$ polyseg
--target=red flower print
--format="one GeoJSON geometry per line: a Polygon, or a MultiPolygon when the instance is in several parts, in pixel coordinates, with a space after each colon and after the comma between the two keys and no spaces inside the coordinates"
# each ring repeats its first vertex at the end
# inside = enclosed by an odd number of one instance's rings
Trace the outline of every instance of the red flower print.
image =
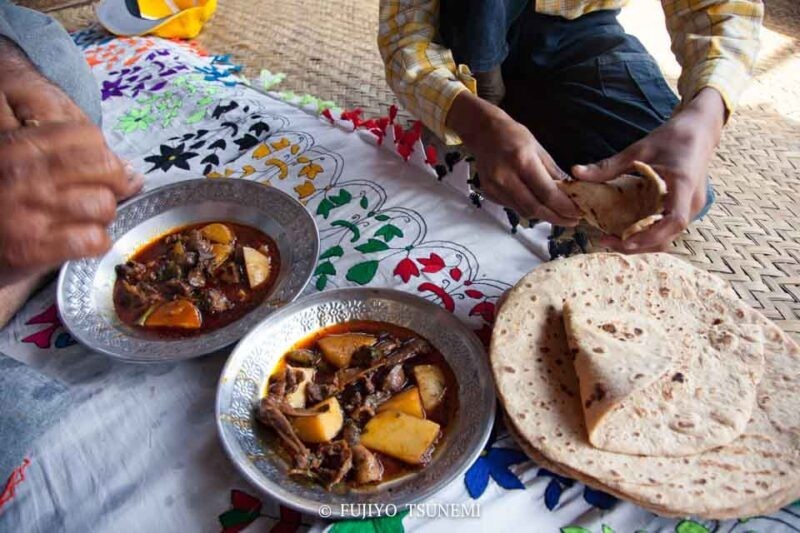
{"type": "Polygon", "coordinates": [[[399,275],[405,284],[413,277],[418,277],[420,274],[419,270],[414,261],[407,257],[406,257],[397,264],[393,272],[394,275],[399,275]]]}
{"type": "Polygon", "coordinates": [[[397,115],[398,109],[396,105],[391,105],[389,109],[389,122],[393,124],[395,120],[397,115]]]}
{"type": "Polygon", "coordinates": [[[418,291],[423,292],[431,292],[440,298],[443,306],[447,311],[453,312],[455,308],[454,300],[445,290],[431,283],[426,282],[419,285],[418,287],[418,291]]]}
{"type": "MultiPolygon", "coordinates": [[[[484,295],[481,291],[473,289],[469,289],[465,291],[465,294],[471,298],[475,299],[479,299],[484,297],[484,295]]],[[[464,284],[467,285],[467,283],[464,284]]]]}
{"type": "Polygon", "coordinates": [[[257,498],[239,490],[235,489],[231,491],[231,503],[233,508],[219,515],[218,519],[222,527],[222,533],[237,533],[249,525],[254,521],[261,516],[260,512],[262,507],[262,502],[257,498]]]}
{"type": "Polygon", "coordinates": [[[480,315],[487,323],[491,323],[494,321],[495,313],[495,303],[484,301],[477,304],[470,310],[469,315],[471,316],[480,315]]]}
{"type": "Polygon", "coordinates": [[[431,145],[431,146],[426,147],[425,151],[426,155],[426,163],[431,166],[435,166],[438,161],[438,156],[437,151],[435,147],[431,145]]]}
{"type": "Polygon", "coordinates": [[[278,523],[274,525],[270,531],[270,533],[295,533],[301,525],[301,520],[302,518],[300,513],[296,511],[280,505],[280,518],[278,523]]]}
{"type": "Polygon", "coordinates": [[[423,267],[422,271],[428,273],[436,273],[443,269],[445,266],[444,260],[436,253],[431,253],[428,258],[418,258],[417,261],[424,266],[423,267]]]}
{"type": "Polygon", "coordinates": [[[331,112],[329,108],[327,108],[323,110],[321,114],[332,124],[334,123],[334,119],[331,112]]]}
{"type": "Polygon", "coordinates": [[[451,269],[449,273],[452,279],[456,281],[460,280],[462,276],[462,271],[457,267],[455,267],[451,269]]]}

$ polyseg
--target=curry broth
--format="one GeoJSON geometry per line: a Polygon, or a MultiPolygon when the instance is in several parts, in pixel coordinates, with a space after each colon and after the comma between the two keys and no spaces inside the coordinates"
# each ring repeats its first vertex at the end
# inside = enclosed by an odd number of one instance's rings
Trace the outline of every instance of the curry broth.
{"type": "Polygon", "coordinates": [[[219,290],[230,300],[236,302],[234,308],[218,313],[209,313],[201,311],[202,323],[200,328],[188,330],[180,328],[144,326],[138,323],[141,314],[138,309],[124,305],[122,296],[123,290],[119,275],[114,285],[113,296],[114,306],[119,318],[123,323],[147,334],[157,337],[184,337],[197,335],[223,327],[239,319],[261,304],[274,285],[280,270],[280,255],[276,242],[261,231],[246,225],[225,221],[212,221],[183,226],[172,230],[143,245],[130,256],[127,260],[145,263],[158,260],[168,254],[171,244],[166,242],[170,236],[201,228],[213,223],[221,223],[230,228],[236,236],[236,244],[257,249],[266,247],[271,265],[269,277],[264,283],[254,289],[249,288],[245,275],[240,283],[233,284],[220,282],[217,278],[207,277],[206,286],[197,291],[219,290]],[[240,301],[240,291],[244,291],[246,297],[240,301]]]}
{"type": "MultiPolygon", "coordinates": [[[[435,457],[440,447],[447,439],[451,421],[455,419],[458,411],[458,389],[455,375],[442,354],[431,344],[433,349],[430,353],[413,357],[404,363],[412,363],[409,367],[424,364],[436,365],[444,374],[446,386],[443,402],[431,413],[425,413],[427,419],[434,421],[440,425],[440,433],[430,452],[430,458],[435,457]]],[[[300,349],[315,350],[319,340],[326,336],[350,333],[363,333],[377,336],[387,333],[404,342],[421,336],[408,329],[389,323],[359,320],[336,324],[320,329],[297,342],[288,349],[286,353],[300,349]]],[[[374,487],[425,469],[427,465],[413,466],[375,450],[371,452],[379,459],[383,466],[383,477],[380,482],[363,485],[349,480],[343,485],[348,489],[374,487]]],[[[267,395],[269,384],[273,378],[282,374],[287,366],[286,355],[283,355],[275,367],[262,391],[262,396],[267,395]]],[[[268,437],[269,441],[278,447],[278,455],[288,461],[288,456],[277,438],[268,437]]],[[[409,371],[404,391],[415,385],[412,375],[409,371]]],[[[309,448],[313,451],[319,446],[308,444],[309,448]]],[[[314,382],[320,382],[316,376],[314,382]]]]}

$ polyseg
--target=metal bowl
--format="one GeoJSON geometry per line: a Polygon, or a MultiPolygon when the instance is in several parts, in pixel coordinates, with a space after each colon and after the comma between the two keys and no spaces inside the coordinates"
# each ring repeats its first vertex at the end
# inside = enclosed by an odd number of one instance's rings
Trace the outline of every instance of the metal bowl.
{"type": "Polygon", "coordinates": [[[294,300],[305,287],[313,273],[319,249],[319,236],[313,217],[295,200],[281,191],[250,181],[234,179],[224,180],[201,179],[184,181],[156,189],[133,199],[120,207],[116,219],[108,230],[114,245],[104,257],[67,262],[60,271],[57,292],[58,305],[63,323],[78,341],[93,349],[117,358],[133,362],[161,362],[187,359],[215,351],[236,342],[258,323],[284,305],[294,300]],[[272,238],[278,245],[281,263],[278,278],[263,303],[240,319],[224,327],[191,337],[157,339],[121,322],[115,312],[112,295],[116,276],[114,267],[128,258],[140,247],[172,229],[186,225],[212,221],[232,221],[258,228],[272,238]]]}
{"type": "Polygon", "coordinates": [[[396,509],[423,502],[462,474],[479,456],[489,436],[494,419],[495,397],[487,355],[478,338],[453,315],[422,298],[398,291],[383,289],[341,289],[320,293],[300,300],[278,311],[262,322],[238,344],[223,369],[217,393],[216,412],[217,427],[225,450],[240,472],[255,486],[269,496],[299,511],[319,516],[342,517],[342,505],[377,504],[396,509]],[[430,464],[419,472],[366,489],[354,489],[328,492],[318,485],[287,476],[288,463],[277,453],[277,439],[255,420],[254,411],[270,375],[283,354],[297,341],[324,327],[353,320],[366,320],[386,322],[410,329],[431,342],[442,354],[454,372],[458,386],[458,409],[430,464]]]}

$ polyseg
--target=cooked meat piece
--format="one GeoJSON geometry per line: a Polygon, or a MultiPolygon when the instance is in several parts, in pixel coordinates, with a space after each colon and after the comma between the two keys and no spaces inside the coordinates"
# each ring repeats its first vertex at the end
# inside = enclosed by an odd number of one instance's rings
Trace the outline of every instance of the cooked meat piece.
{"type": "Polygon", "coordinates": [[[206,284],[206,278],[201,268],[195,268],[188,272],[187,279],[188,283],[193,287],[198,288],[203,288],[206,284]]]}
{"type": "Polygon", "coordinates": [[[337,387],[331,384],[319,383],[310,383],[306,389],[306,398],[308,404],[316,404],[334,395],[338,391],[337,387]]]}
{"type": "Polygon", "coordinates": [[[401,364],[397,364],[382,376],[379,388],[384,391],[392,393],[398,392],[403,389],[406,381],[405,373],[401,364]]]}
{"type": "Polygon", "coordinates": [[[286,368],[285,372],[286,388],[286,394],[290,394],[296,390],[299,384],[304,379],[304,374],[301,370],[290,368],[286,368]]]}
{"type": "Polygon", "coordinates": [[[386,356],[397,348],[400,343],[395,338],[388,335],[380,336],[378,341],[373,346],[363,347],[354,352],[351,363],[352,366],[365,367],[369,367],[381,358],[386,356]]]}
{"type": "Polygon", "coordinates": [[[219,313],[230,309],[234,306],[227,297],[218,289],[208,289],[203,296],[203,304],[206,310],[211,313],[219,313]]]}
{"type": "Polygon", "coordinates": [[[307,417],[319,415],[319,414],[328,412],[330,408],[330,404],[327,404],[313,408],[308,409],[304,408],[297,408],[293,407],[284,401],[279,403],[279,408],[284,415],[294,417],[307,417]]]}
{"type": "Polygon", "coordinates": [[[176,261],[168,260],[170,261],[165,261],[158,266],[157,271],[157,279],[160,281],[168,281],[174,279],[181,279],[183,276],[183,271],[176,261]]]}
{"type": "Polygon", "coordinates": [[[352,452],[348,444],[343,440],[338,440],[320,446],[318,453],[320,460],[320,465],[316,472],[322,481],[326,484],[326,488],[330,489],[334,484],[341,482],[351,469],[353,464],[352,459],[352,452]]]}
{"type": "Polygon", "coordinates": [[[211,254],[211,242],[204,237],[201,231],[197,229],[193,229],[187,234],[186,245],[187,249],[191,251],[195,251],[199,253],[206,253],[211,254]]]}
{"type": "Polygon", "coordinates": [[[195,267],[198,262],[198,253],[193,251],[187,251],[179,258],[181,259],[176,259],[180,266],[186,269],[190,269],[195,267]]]}
{"type": "Polygon", "coordinates": [[[364,397],[363,396],[363,401],[352,410],[349,414],[356,422],[363,425],[364,424],[375,415],[377,406],[389,398],[391,394],[384,392],[377,392],[364,397]]]}
{"type": "Polygon", "coordinates": [[[375,407],[366,401],[360,405],[350,412],[352,419],[363,425],[372,418],[375,414],[375,407]]]}
{"type": "Polygon", "coordinates": [[[348,387],[341,395],[341,404],[346,413],[351,413],[360,408],[364,401],[364,396],[360,391],[358,387],[348,387]]]}
{"type": "Polygon", "coordinates": [[[122,284],[123,291],[121,297],[123,305],[143,312],[153,304],[163,300],[163,296],[151,285],[147,282],[143,281],[136,284],[132,284],[123,279],[122,284]]]}
{"type": "Polygon", "coordinates": [[[431,347],[429,343],[423,339],[419,338],[413,338],[405,343],[389,355],[378,360],[371,366],[355,375],[351,376],[346,379],[340,379],[338,384],[340,390],[376,370],[385,366],[392,366],[400,364],[407,360],[420,355],[425,355],[431,351],[431,347]]]}
{"type": "Polygon", "coordinates": [[[352,446],[357,444],[360,440],[360,435],[361,431],[357,424],[353,420],[348,418],[344,423],[342,436],[344,440],[348,442],[352,446]]]}
{"type": "Polygon", "coordinates": [[[286,359],[290,362],[302,366],[312,366],[320,359],[317,353],[307,349],[295,349],[286,354],[286,359]]]}
{"type": "Polygon", "coordinates": [[[373,483],[381,481],[383,474],[383,466],[376,456],[366,448],[359,444],[351,445],[353,465],[355,474],[355,481],[359,484],[373,483]]]}
{"type": "Polygon", "coordinates": [[[115,270],[118,276],[119,277],[131,283],[136,283],[143,280],[147,272],[147,268],[144,264],[133,261],[129,261],[123,264],[116,265],[115,270]]]}
{"type": "Polygon", "coordinates": [[[270,382],[268,389],[268,395],[283,399],[285,397],[286,381],[273,379],[270,382]]]}
{"type": "Polygon", "coordinates": [[[215,269],[215,274],[218,279],[225,283],[232,284],[239,284],[242,280],[242,275],[239,266],[235,263],[231,261],[228,261],[216,270],[215,269]]]}
{"type": "Polygon", "coordinates": [[[266,396],[260,402],[257,413],[257,418],[276,432],[290,454],[292,458],[294,468],[300,470],[306,470],[314,467],[315,463],[314,459],[310,451],[303,443],[296,434],[291,424],[284,414],[280,411],[278,400],[272,396],[266,396]]]}
{"type": "Polygon", "coordinates": [[[167,290],[169,295],[176,296],[191,296],[192,292],[192,287],[185,281],[176,279],[172,279],[165,283],[164,286],[167,290]]]}

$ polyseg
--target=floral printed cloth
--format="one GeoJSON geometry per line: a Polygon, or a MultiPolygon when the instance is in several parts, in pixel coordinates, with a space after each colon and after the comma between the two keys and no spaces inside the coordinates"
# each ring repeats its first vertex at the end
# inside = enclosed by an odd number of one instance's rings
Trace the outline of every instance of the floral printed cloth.
{"type": "MultiPolygon", "coordinates": [[[[428,503],[479,504],[479,517],[448,519],[400,513],[395,516],[330,524],[317,517],[302,516],[258,493],[239,476],[223,452],[216,433],[213,407],[218,376],[229,351],[182,363],[140,366],[119,363],[76,344],[60,323],[55,305],[55,288],[51,285],[35,296],[0,336],[0,406],[2,449],[0,480],[9,479],[0,497],[0,531],[211,531],[329,529],[339,532],[526,530],[563,533],[653,531],[696,533],[715,531],[800,531],[800,509],[787,508],[773,516],[734,521],[667,520],[539,467],[518,450],[499,421],[483,454],[465,473],[428,503]]],[[[89,29],[73,36],[92,66],[102,90],[105,133],[111,146],[147,175],[146,189],[189,178],[254,180],[292,194],[315,215],[321,234],[321,256],[308,292],[343,286],[377,286],[399,288],[432,300],[458,316],[487,342],[499,296],[526,272],[550,256],[584,247],[579,237],[569,242],[548,240],[549,226],[523,229],[499,207],[486,204],[471,189],[467,162],[458,154],[439,154],[419,142],[419,128],[404,129],[390,117],[369,120],[356,111],[339,111],[311,96],[260,92],[248,86],[225,57],[208,56],[190,44],[147,38],[115,39],[89,29]]]]}

